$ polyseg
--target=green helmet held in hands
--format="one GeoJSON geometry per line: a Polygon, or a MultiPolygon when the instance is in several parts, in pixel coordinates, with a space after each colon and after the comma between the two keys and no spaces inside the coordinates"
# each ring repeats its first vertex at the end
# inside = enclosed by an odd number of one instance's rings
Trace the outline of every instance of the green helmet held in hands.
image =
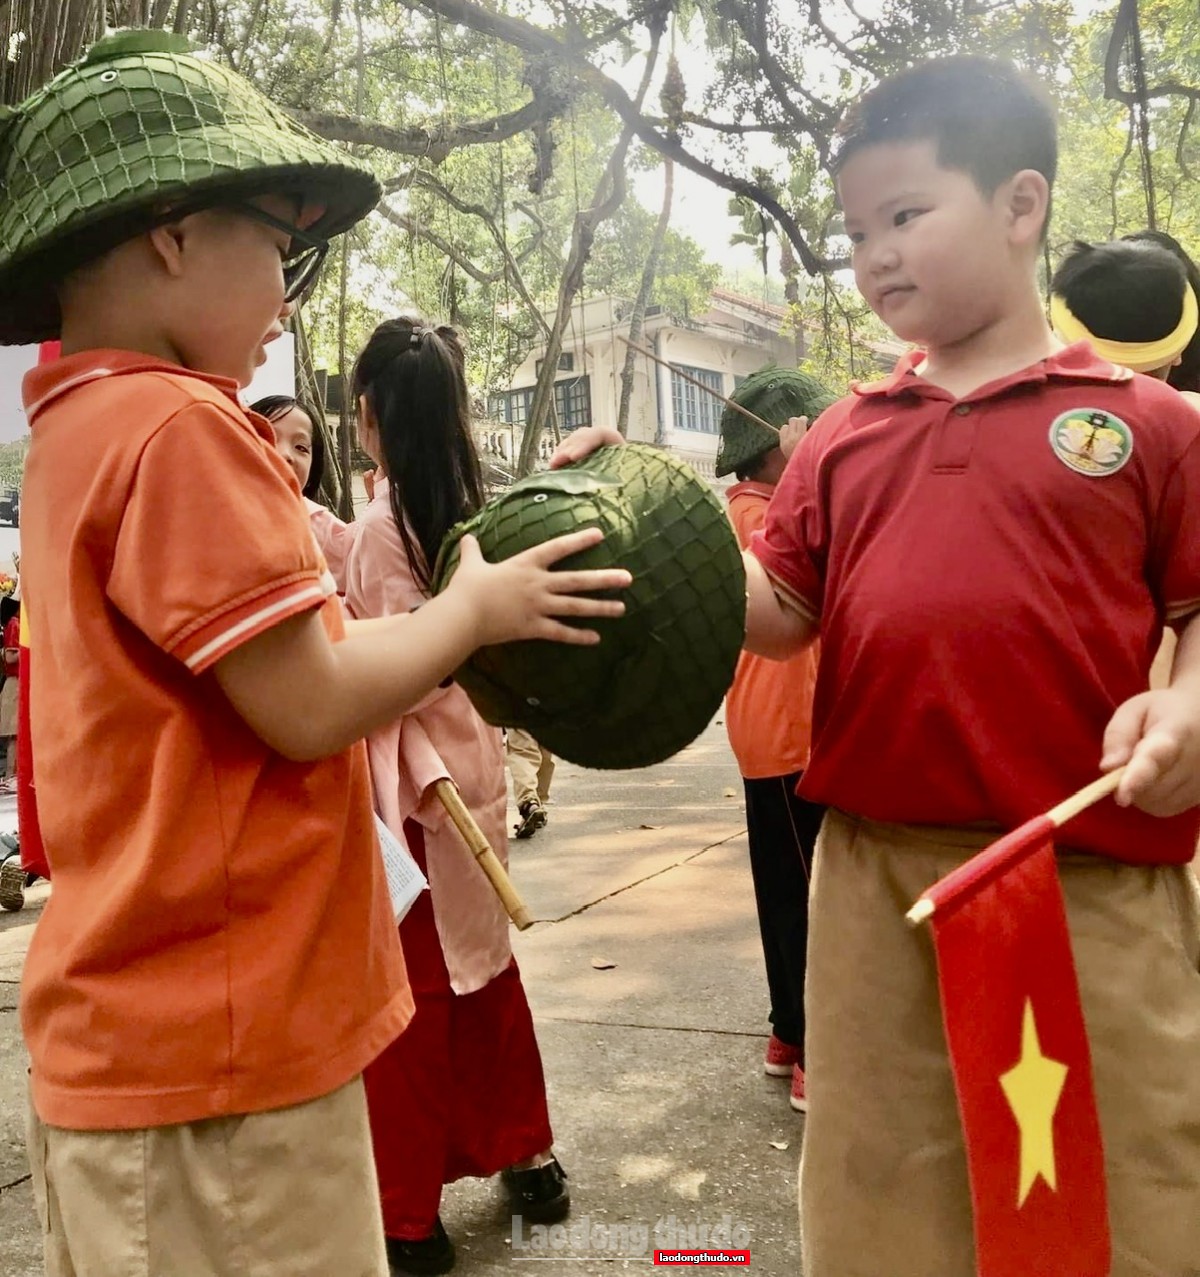
{"type": "MultiPolygon", "coordinates": [[[[816,378],[799,370],[782,368],[772,365],[753,373],[735,391],[730,399],[772,426],[781,428],[792,417],[807,417],[811,422],[837,399],[816,378]]],[[[716,464],[716,475],[724,476],[734,472],[778,446],[778,434],[727,405],[720,420],[720,442],[716,464]]]]}
{"type": "Polygon", "coordinates": [[[95,43],[84,56],[17,107],[0,113],[0,344],[34,342],[58,336],[60,320],[55,286],[71,271],[149,228],[164,211],[194,209],[269,193],[292,194],[325,210],[307,232],[325,239],[352,226],[376,204],[381,190],[375,176],[346,152],[314,136],[236,74],[191,51],[186,39],[161,30],[119,31],[95,43]]]}
{"type": "Polygon", "coordinates": [[[485,559],[496,562],[570,531],[599,525],[606,540],[564,562],[572,568],[626,567],[632,574],[624,617],[586,622],[603,636],[600,644],[588,648],[535,640],[480,648],[455,675],[484,719],[493,724],[526,728],[551,752],[583,766],[608,769],[643,767],[662,761],[692,741],[710,721],[732,680],[745,631],[746,577],[734,534],[717,498],[688,465],[649,445],[632,444],[598,450],[576,465],[523,478],[446,536],[435,572],[435,591],[444,590],[458,564],[458,541],[465,532],[477,536],[485,559]]]}

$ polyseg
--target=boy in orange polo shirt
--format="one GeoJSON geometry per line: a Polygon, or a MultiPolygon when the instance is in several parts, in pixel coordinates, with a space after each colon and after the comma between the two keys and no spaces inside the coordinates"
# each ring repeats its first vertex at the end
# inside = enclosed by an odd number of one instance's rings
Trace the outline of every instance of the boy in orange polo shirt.
{"type": "Polygon", "coordinates": [[[55,887],[27,956],[21,1018],[32,1061],[29,1148],[50,1276],[115,1270],[217,1277],[260,1271],[324,1277],[384,1277],[387,1268],[360,1071],[404,1026],[413,1011],[373,828],[363,734],[398,717],[481,645],[521,636],[593,642],[554,618],[619,614],[616,606],[564,594],[622,585],[627,573],[550,573],[549,565],[598,536],[578,533],[493,568],[471,546],[453,587],[414,615],[346,630],[287,465],[275,454],[269,422],[240,408],[237,398],[320,262],[328,236],[346,229],[373,206],[379,189],[370,173],[293,123],[246,84],[162,32],[111,36],[0,123],[0,342],[62,337],[62,358],[29,373],[23,389],[33,435],[23,492],[23,584],[32,644],[30,715],[39,815],[55,887]]]}
{"type": "MultiPolygon", "coordinates": [[[[1127,765],[1115,795],[1062,827],[1059,868],[1088,1034],[1104,1151],[1115,1277],[1192,1273],[1200,1252],[1200,891],[1190,868],[1200,814],[1200,416],[1166,385],[1103,360],[1084,342],[1064,348],[1051,334],[1035,279],[1056,168],[1056,130],[1050,105],[1012,66],[965,56],[924,63],[875,87],[847,114],[835,171],[858,287],[898,337],[918,345],[887,379],[857,390],[821,415],[792,455],[748,556],[747,647],[783,659],[821,636],[811,755],[801,792],[829,807],[819,842],[811,896],[806,998],[807,1116],[800,1187],[804,1277],[961,1277],[976,1270],[970,1187],[928,933],[907,926],[904,910],[926,888],[997,835],[1048,809],[1105,770],[1127,765]],[[1149,671],[1165,622],[1180,634],[1169,688],[1147,691],[1149,671]]],[[[1012,1057],[997,1063],[997,1078],[1022,1055],[1022,1023],[1006,1022],[1012,1057]]],[[[564,444],[558,463],[611,438],[598,431],[564,444]]],[[[1014,1120],[1006,1153],[1016,1196],[1020,1134],[1014,1120]]],[[[1049,1156],[1072,1132],[1051,1126],[1049,1156]]]]}
{"type": "MultiPolygon", "coordinates": [[[[810,883],[815,845],[825,808],[800,797],[796,790],[810,755],[812,704],[817,668],[817,648],[814,644],[781,663],[743,651],[725,703],[726,730],[743,778],[749,858],[769,992],[771,1033],[763,1059],[766,1074],[790,1079],[790,1105],[800,1113],[808,1109],[804,1065],[804,991],[810,883]]],[[[764,521],[768,504],[787,462],[779,427],[802,427],[834,401],[821,384],[804,372],[770,366],[752,374],[737,388],[722,416],[716,470],[718,478],[734,472],[739,480],[726,492],[730,517],[743,550],[764,521]],[[760,418],[757,422],[738,410],[739,406],[760,418]]],[[[787,440],[789,454],[798,440],[798,435],[787,440]]]]}

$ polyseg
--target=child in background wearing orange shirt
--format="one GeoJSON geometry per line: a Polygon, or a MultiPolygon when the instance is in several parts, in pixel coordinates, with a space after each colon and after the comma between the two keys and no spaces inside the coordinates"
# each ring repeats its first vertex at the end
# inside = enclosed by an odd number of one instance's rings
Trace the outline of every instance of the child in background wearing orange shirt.
{"type": "Polygon", "coordinates": [[[626,585],[627,572],[550,572],[553,562],[600,539],[595,531],[566,536],[495,566],[486,564],[469,538],[453,585],[417,613],[348,628],[268,422],[236,400],[322,262],[329,238],[365,216],[380,194],[375,178],[344,153],[310,135],[240,79],[163,31],[108,36],[0,123],[0,343],[26,343],[62,336],[62,357],[27,374],[23,390],[32,433],[24,486],[22,585],[30,638],[30,724],[41,827],[55,888],[28,950],[20,1016],[31,1060],[28,1142],[48,1277],[114,1271],[220,1277],[254,1271],[300,1277],[387,1277],[361,1070],[405,1027],[413,1008],[376,840],[363,736],[412,707],[480,645],[530,637],[589,643],[598,637],[555,619],[620,615],[622,605],[576,596],[626,585]]]}
{"type": "MultiPolygon", "coordinates": [[[[825,808],[800,797],[796,791],[810,754],[813,693],[818,665],[815,645],[780,663],[744,651],[726,699],[726,728],[743,778],[750,862],[769,990],[772,1032],[764,1056],[766,1074],[791,1079],[790,1104],[799,1112],[808,1110],[804,1066],[804,997],[809,889],[813,854],[825,808]]],[[[739,544],[746,550],[752,534],[762,526],[770,498],[787,462],[779,435],[728,406],[721,419],[721,440],[716,470],[719,477],[734,471],[739,481],[726,494],[739,544]]],[[[784,428],[792,420],[788,452],[794,447],[807,419],[796,414],[816,414],[834,400],[811,377],[791,370],[769,368],[750,376],[731,398],[770,425],[784,428]]]]}

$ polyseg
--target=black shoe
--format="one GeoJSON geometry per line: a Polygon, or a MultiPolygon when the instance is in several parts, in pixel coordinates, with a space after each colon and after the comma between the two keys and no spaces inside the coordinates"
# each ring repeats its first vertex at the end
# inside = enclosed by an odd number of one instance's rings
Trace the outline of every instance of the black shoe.
{"type": "Polygon", "coordinates": [[[526,839],[532,837],[534,833],[546,826],[547,822],[547,814],[540,802],[531,799],[519,805],[521,820],[516,826],[514,832],[517,839],[526,839]]]}
{"type": "Polygon", "coordinates": [[[548,1224],[558,1222],[566,1217],[570,1209],[570,1196],[566,1184],[567,1174],[557,1159],[552,1157],[548,1163],[536,1168],[519,1170],[508,1168],[502,1172],[502,1180],[509,1194],[513,1212],[531,1222],[548,1224]]]}
{"type": "Polygon", "coordinates": [[[385,1238],[388,1261],[394,1272],[417,1275],[416,1277],[448,1273],[454,1267],[456,1259],[455,1249],[438,1216],[435,1222],[434,1232],[426,1238],[415,1240],[406,1240],[389,1237],[385,1238]]]}

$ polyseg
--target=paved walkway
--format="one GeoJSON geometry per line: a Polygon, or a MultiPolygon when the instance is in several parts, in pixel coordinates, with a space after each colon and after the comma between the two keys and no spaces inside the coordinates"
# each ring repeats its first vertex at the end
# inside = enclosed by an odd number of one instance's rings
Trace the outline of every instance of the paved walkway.
{"type": "MultiPolygon", "coordinates": [[[[740,782],[719,721],[693,746],[662,766],[633,773],[599,773],[559,764],[548,828],[512,849],[512,875],[539,923],[515,940],[544,1055],[558,1152],[571,1177],[573,1213],[561,1231],[514,1230],[498,1181],[464,1181],[447,1189],[442,1216],[460,1251],[457,1272],[467,1277],[539,1271],[581,1277],[647,1268],[656,1233],[664,1246],[737,1245],[752,1252],[752,1271],[763,1277],[799,1277],[796,1168],[804,1120],[788,1108],[786,1083],[762,1075],[761,1058],[767,1032],[765,982],[748,870],[740,782]]],[[[25,1063],[15,1013],[19,967],[47,887],[38,886],[24,912],[0,917],[0,1210],[0,1276],[34,1277],[42,1272],[21,1136],[25,1063]]],[[[487,1060],[479,1061],[478,1085],[489,1086],[487,1060]]]]}

